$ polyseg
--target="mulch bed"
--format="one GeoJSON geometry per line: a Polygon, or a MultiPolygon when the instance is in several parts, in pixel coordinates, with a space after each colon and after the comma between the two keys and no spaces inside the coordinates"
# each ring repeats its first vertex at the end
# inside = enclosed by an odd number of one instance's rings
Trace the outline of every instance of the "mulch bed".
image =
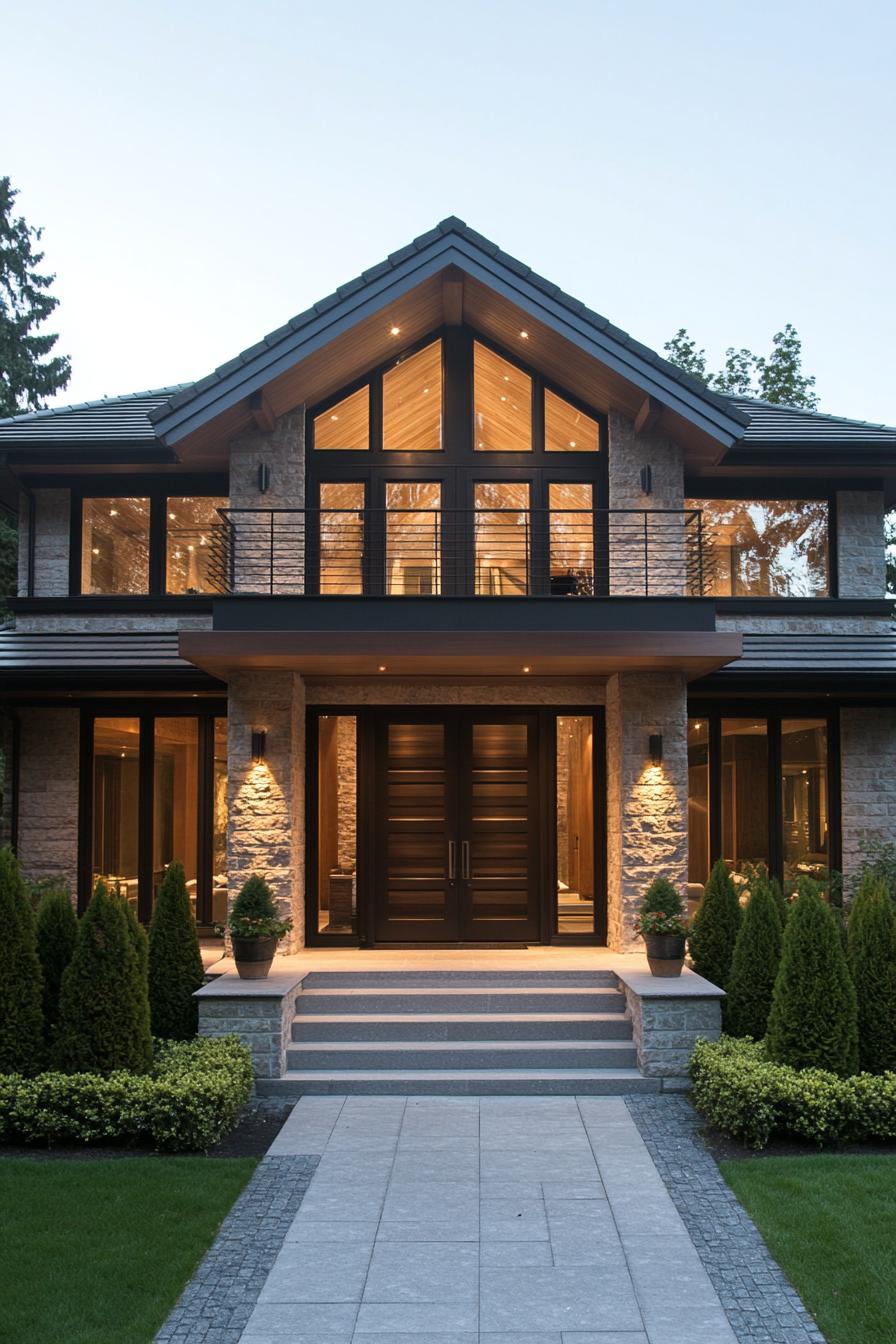
{"type": "Polygon", "coordinates": [[[896,1142],[889,1143],[878,1141],[828,1144],[823,1146],[791,1136],[772,1136],[765,1148],[758,1150],[705,1124],[699,1131],[699,1137],[716,1162],[754,1158],[814,1156],[821,1154],[872,1156],[881,1155],[896,1156],[896,1142]]]}

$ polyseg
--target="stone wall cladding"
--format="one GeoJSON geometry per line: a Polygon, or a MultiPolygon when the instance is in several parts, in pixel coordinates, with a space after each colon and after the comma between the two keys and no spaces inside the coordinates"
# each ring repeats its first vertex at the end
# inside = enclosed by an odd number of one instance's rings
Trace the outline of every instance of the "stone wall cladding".
{"type": "Polygon", "coordinates": [[[721,1032],[721,1008],[719,999],[683,998],[643,998],[623,983],[627,1014],[631,1019],[639,1069],[645,1075],[684,1082],[688,1076],[688,1064],[698,1039],[717,1040],[721,1032]]]}
{"type": "Polygon", "coordinates": [[[243,998],[230,994],[215,997],[214,982],[197,996],[199,1012],[199,1035],[217,1037],[236,1034],[250,1050],[256,1078],[279,1078],[285,1069],[286,1049],[290,1039],[298,986],[294,985],[286,993],[267,996],[254,995],[243,998]]]}
{"type": "MultiPolygon", "coordinates": [[[[682,448],[664,436],[653,432],[636,434],[633,422],[619,412],[611,411],[609,418],[608,501],[609,509],[658,510],[684,510],[684,462],[682,448]],[[651,466],[652,492],[648,496],[641,491],[640,473],[643,466],[651,466]]],[[[686,589],[683,514],[681,518],[658,518],[647,519],[648,573],[651,595],[681,595],[686,589]]],[[[644,595],[644,573],[642,540],[640,532],[641,519],[633,517],[630,521],[611,515],[609,540],[610,590],[613,595],[644,595]]]]}
{"type": "MultiPolygon", "coordinates": [[[[235,439],[230,446],[230,506],[234,509],[303,509],[305,505],[305,410],[302,406],[278,418],[274,430],[269,433],[254,430],[235,439]],[[263,463],[270,469],[270,485],[264,495],[258,489],[258,468],[263,463]]],[[[275,533],[272,544],[265,517],[261,527],[236,517],[231,520],[235,528],[234,591],[269,593],[270,565],[273,558],[274,572],[281,574],[281,583],[274,583],[273,592],[298,593],[303,591],[303,517],[274,518],[275,533]]]]}
{"type": "Polygon", "coordinates": [[[257,871],[270,883],[280,915],[294,920],[293,935],[281,945],[281,952],[302,946],[304,929],[305,696],[301,677],[287,670],[232,671],[229,682],[228,705],[228,901],[231,906],[243,882],[257,871]],[[256,765],[251,761],[251,735],[254,727],[266,729],[266,761],[256,765]]]}
{"type": "Polygon", "coordinates": [[[16,630],[20,633],[49,632],[68,633],[111,633],[115,632],[164,633],[186,630],[204,630],[212,628],[212,615],[172,614],[168,615],[152,614],[129,615],[110,613],[103,615],[37,615],[17,614],[16,619],[16,630]]]}
{"type": "Polygon", "coordinates": [[[836,494],[839,596],[854,598],[882,598],[886,592],[884,529],[884,497],[882,491],[840,491],[836,494]]]}
{"type": "Polygon", "coordinates": [[[841,800],[842,868],[847,879],[855,873],[861,860],[863,836],[896,843],[896,708],[841,708],[840,715],[841,800]]]}
{"type": "Polygon", "coordinates": [[[687,880],[687,739],[686,681],[683,673],[620,673],[610,678],[607,687],[607,801],[608,941],[611,948],[621,951],[640,949],[632,926],[641,897],[655,876],[665,876],[684,891],[687,880]],[[655,732],[663,735],[663,762],[653,767],[648,758],[648,737],[655,732]]]}
{"type": "Polygon", "coordinates": [[[24,708],[19,711],[18,854],[26,877],[33,880],[51,877],[61,878],[68,886],[75,901],[77,890],[80,715],[77,709],[50,709],[24,708]]]}
{"type": "Polygon", "coordinates": [[[857,616],[832,618],[807,616],[779,617],[744,615],[718,615],[716,619],[716,630],[766,634],[792,633],[827,634],[888,634],[892,631],[893,623],[890,617],[857,616]]]}
{"type": "MultiPolygon", "coordinates": [[[[71,515],[71,497],[68,489],[42,489],[33,491],[35,503],[34,575],[34,596],[66,596],[69,592],[69,566],[71,515]]],[[[29,504],[25,495],[20,497],[20,518],[18,564],[18,596],[27,596],[29,504]]]]}
{"type": "Polygon", "coordinates": [[[305,686],[308,704],[331,705],[371,704],[376,705],[475,705],[494,706],[527,705],[589,706],[604,704],[606,688],[604,681],[570,682],[539,681],[535,679],[511,679],[488,684],[443,683],[438,681],[416,681],[384,680],[362,681],[356,683],[316,680],[309,680],[305,686]]]}

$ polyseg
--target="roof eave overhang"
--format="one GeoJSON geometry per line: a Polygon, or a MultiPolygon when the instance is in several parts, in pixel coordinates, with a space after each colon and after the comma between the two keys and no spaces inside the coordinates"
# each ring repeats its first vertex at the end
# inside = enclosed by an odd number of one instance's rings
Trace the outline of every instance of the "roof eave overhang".
{"type": "Polygon", "coordinates": [[[450,266],[455,266],[512,302],[530,319],[540,321],[650,396],[682,415],[726,449],[742,436],[747,417],[735,410],[729,411],[687,386],[613,335],[608,323],[605,332],[498,259],[485,253],[469,240],[451,233],[428,244],[426,248],[356,285],[346,286],[347,292],[292,332],[236,364],[206,388],[182,403],[150,414],[157,433],[168,445],[174,445],[360,322],[450,266]]]}

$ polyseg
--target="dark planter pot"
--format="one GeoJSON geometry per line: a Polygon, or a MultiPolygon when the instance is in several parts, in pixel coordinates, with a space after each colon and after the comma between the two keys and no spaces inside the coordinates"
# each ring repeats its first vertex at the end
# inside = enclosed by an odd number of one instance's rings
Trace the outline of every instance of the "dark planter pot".
{"type": "Polygon", "coordinates": [[[653,976],[669,978],[680,976],[684,961],[685,951],[685,936],[673,934],[645,934],[644,937],[650,971],[653,976]]]}
{"type": "Polygon", "coordinates": [[[279,939],[275,936],[246,938],[232,936],[233,952],[239,978],[250,979],[262,979],[267,977],[274,957],[279,939]]]}

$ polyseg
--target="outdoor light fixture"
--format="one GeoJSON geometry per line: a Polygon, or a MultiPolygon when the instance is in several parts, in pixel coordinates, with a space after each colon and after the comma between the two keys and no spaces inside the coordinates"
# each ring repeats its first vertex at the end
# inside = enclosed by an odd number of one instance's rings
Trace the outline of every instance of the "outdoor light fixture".
{"type": "Polygon", "coordinates": [[[657,733],[649,735],[648,743],[650,760],[654,766],[658,766],[662,763],[663,755],[663,739],[662,734],[657,733]]]}
{"type": "Polygon", "coordinates": [[[268,463],[261,462],[258,467],[258,489],[260,493],[264,494],[268,492],[270,481],[270,467],[268,463]]]}
{"type": "Polygon", "coordinates": [[[254,728],[251,733],[251,752],[253,764],[258,764],[263,762],[265,758],[266,744],[266,730],[262,728],[254,728]]]}
{"type": "Polygon", "coordinates": [[[648,496],[652,494],[652,469],[650,465],[645,465],[640,470],[640,484],[641,492],[648,496]]]}

